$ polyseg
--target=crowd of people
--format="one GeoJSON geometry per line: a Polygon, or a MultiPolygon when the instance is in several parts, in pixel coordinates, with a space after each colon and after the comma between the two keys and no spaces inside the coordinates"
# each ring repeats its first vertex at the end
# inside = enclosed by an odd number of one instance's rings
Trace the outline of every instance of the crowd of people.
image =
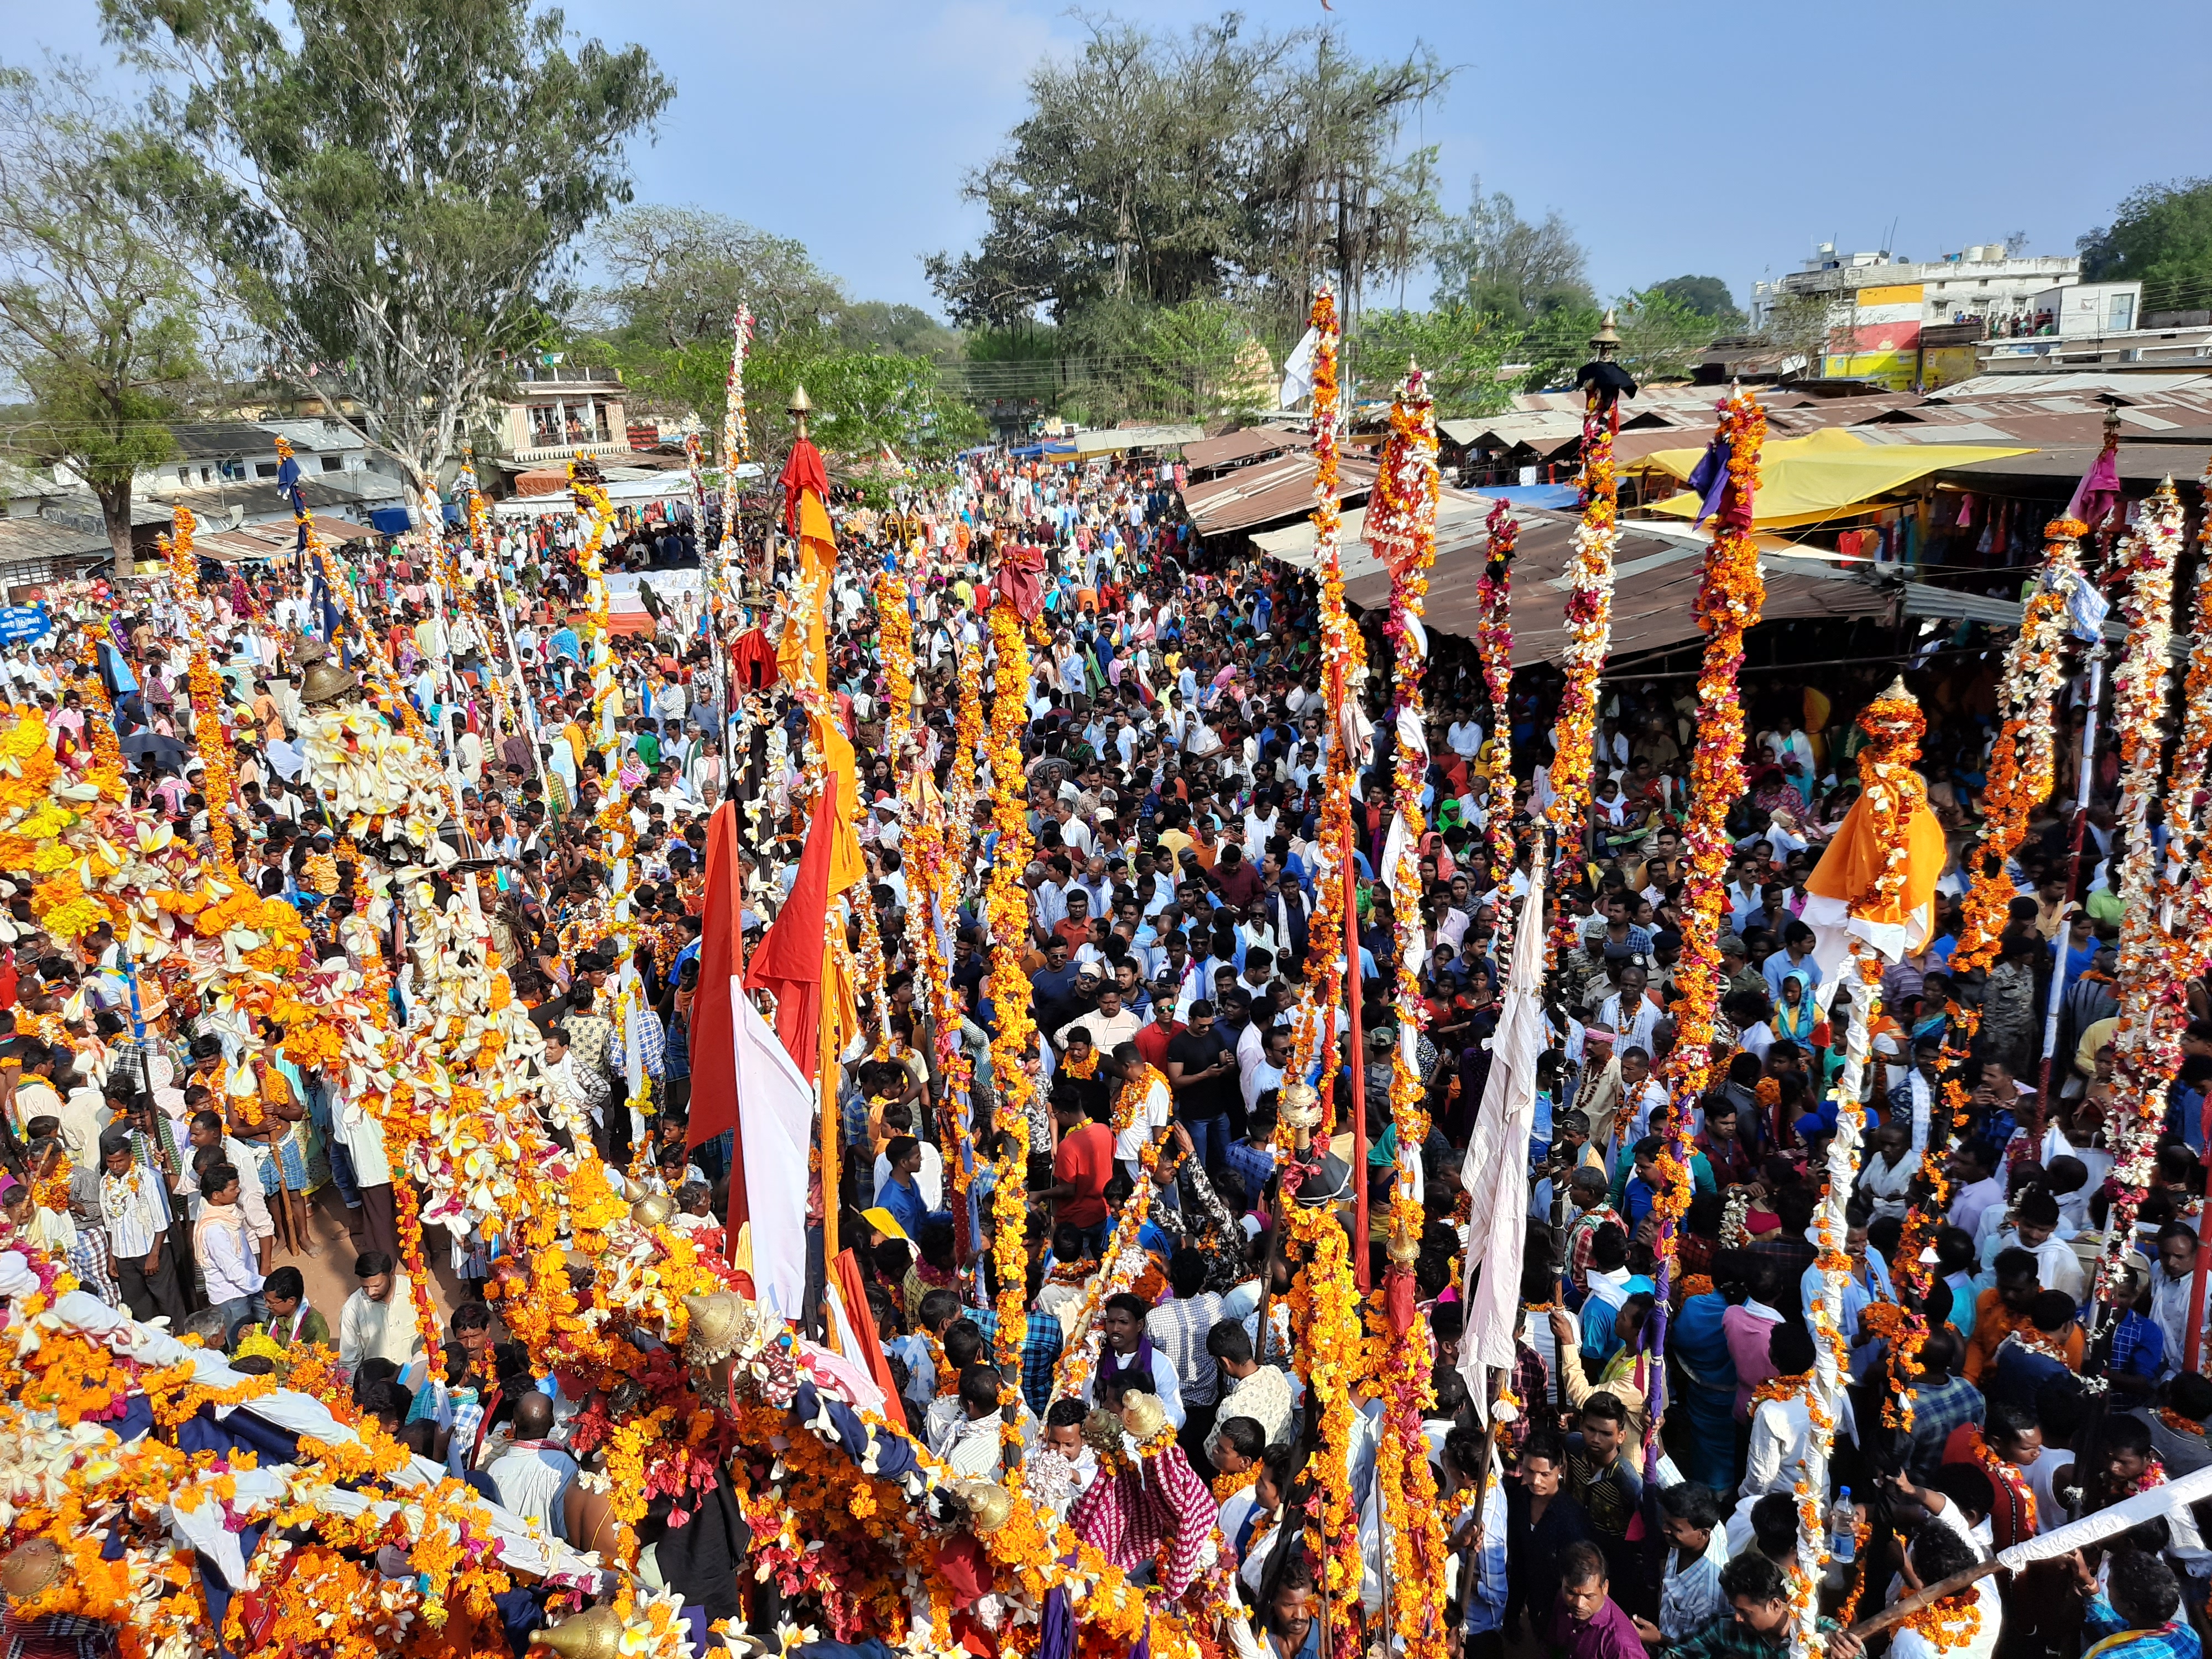
{"type": "MultiPolygon", "coordinates": [[[[1995,966],[1955,973],[1959,905],[1973,864],[1993,665],[1955,655],[1916,679],[1949,860],[1924,947],[1885,974],[1862,1098],[1869,1147],[1850,1202],[1847,1387],[1826,1401],[1814,1383],[1814,1218],[1850,1015],[1820,996],[1806,883],[1856,794],[1854,718],[1891,667],[1783,690],[1747,683],[1753,741],[1744,799],[1733,805],[1714,1085],[1699,1103],[1675,1272],[1657,1276],[1665,1091],[1676,1036],[1694,683],[1632,677],[1603,684],[1587,840],[1546,904],[1564,913],[1534,1129],[1517,1359],[1495,1399],[1468,1389],[1464,1160],[1485,1102],[1530,829],[1550,803],[1557,676],[1519,676],[1498,731],[1474,647],[1437,638],[1426,679],[1418,1084],[1434,1123],[1418,1154],[1418,1303],[1435,1344],[1424,1428],[1454,1565],[1443,1612],[1455,1645],[1489,1653],[1776,1655],[1788,1644],[1802,1462],[1815,1413],[1838,1419],[1825,1608],[1871,1611],[1996,1551],[2212,1462],[2199,1298],[2204,1097],[2212,1075],[2212,988],[2187,988],[2195,1022],[2126,1273],[2093,1273],[2110,1205],[2118,776],[2109,750],[2094,763],[2083,836],[2068,801],[2039,808],[2007,873],[2018,891],[1995,966]],[[1893,1352],[1908,1209],[1941,1202],[1917,1354],[1893,1352]],[[1946,1056],[1962,1050],[1970,1110],[1952,1126],[1941,1103],[1946,1056]],[[1948,1139],[1949,1193],[1917,1179],[1931,1135],[1948,1139]],[[1493,819],[1516,826],[1521,855],[1492,862],[1493,819]]],[[[1330,1014],[1364,1060],[1328,1103],[1324,1195],[1351,1227],[1363,1186],[1370,1236],[1349,1241],[1380,1285],[1389,1268],[1398,916],[1379,878],[1390,827],[1389,644],[1364,618],[1380,732],[1325,718],[1319,592],[1304,573],[1205,544],[1180,516],[1171,468],[1133,459],[1076,468],[978,453],[926,503],[841,510],[842,556],[826,604],[835,717],[859,756],[868,907],[884,1005],[863,1012],[828,1110],[838,1176],[809,1196],[852,1245],[879,1356],[914,1437],[957,1475],[1017,1482],[1115,1566],[1159,1583],[1192,1571],[1190,1534],[1217,1528],[1220,1563],[1255,1624],[1241,1639],[1297,1659],[1319,1652],[1325,1583],[1304,1545],[1316,1409],[1276,1181],[1294,1008],[1344,946],[1314,933],[1321,795],[1332,746],[1355,756],[1356,989],[1330,1014]],[[1033,857],[1022,935],[994,939],[981,900],[999,836],[986,826],[949,933],[951,1051],[921,1007],[908,817],[956,764],[960,671],[1026,577],[1034,672],[1020,737],[1033,857]],[[1008,1376],[996,1358],[1001,1016],[1019,1002],[1038,1031],[1020,1259],[1029,1334],[1008,1376]],[[918,756],[885,742],[889,696],[873,580],[906,544],[918,756]],[[1175,1455],[1130,1486],[1099,1411],[1157,1409],[1175,1455]],[[1129,1288],[1094,1298],[1116,1225],[1141,1196],[1145,1261],[1129,1288]],[[1103,1339],[1079,1389],[1061,1393],[1063,1356],[1103,1339]]],[[[457,580],[410,539],[349,562],[350,604],[387,656],[453,780],[465,849],[492,878],[490,937],[543,1039],[548,1121],[582,1123],[628,1197],[664,1194],[676,1226],[725,1256],[728,1137],[690,1142],[709,815],[726,796],[745,809],[744,933],[753,949],[797,880],[806,834],[805,711],[773,682],[772,659],[687,605],[613,638],[597,688],[579,611],[590,602],[574,532],[453,538],[457,580]],[[608,810],[633,827],[631,958],[607,945],[608,810]]],[[[137,1319],[198,1329],[252,1370],[332,1349],[356,1407],[507,1509],[581,1547],[605,1542],[590,1489],[606,1450],[572,1444],[574,1398],[483,1295],[508,1242],[473,1227],[441,1250],[441,1352],[425,1349],[403,1259],[398,1152],[332,1078],[273,1060],[243,1072],[252,1036],[214,1003],[149,995],[106,924],[71,941],[40,928],[29,880],[9,872],[0,965],[0,1190],[12,1233],[64,1254],[81,1286],[137,1319]],[[337,1207],[353,1240],[355,1289],[313,1306],[312,1206],[337,1207]]],[[[131,759],[133,809],[190,842],[234,836],[240,872],[296,909],[319,957],[362,969],[380,946],[337,871],[356,858],[343,817],[316,796],[305,742],[311,591],[283,569],[210,586],[221,730],[190,696],[190,630],[143,587],[84,625],[131,759]],[[224,753],[229,799],[212,799],[204,756],[224,753]]],[[[1950,1596],[1887,1639],[1901,1658],[2196,1651],[2212,1562],[2189,1510],[1950,1596]]],[[[1391,1592],[1391,1532],[1376,1493],[1381,1404],[1361,1392],[1351,1480],[1367,1630],[1381,1639],[1391,1592]]],[[[92,747],[75,637],[13,653],[57,756],[92,747]]],[[[625,526],[638,563],[687,564],[715,527],[656,511],[625,526]]]]}

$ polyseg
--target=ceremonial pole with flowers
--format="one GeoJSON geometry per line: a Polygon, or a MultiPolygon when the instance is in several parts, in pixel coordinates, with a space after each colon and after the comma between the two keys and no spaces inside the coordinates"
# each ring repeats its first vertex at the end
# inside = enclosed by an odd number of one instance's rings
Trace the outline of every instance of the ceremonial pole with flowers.
{"type": "MultiPolygon", "coordinates": [[[[1350,733],[1356,722],[1350,699],[1364,665],[1364,641],[1345,608],[1340,556],[1339,317],[1332,289],[1325,282],[1318,288],[1310,317],[1316,338],[1311,396],[1316,472],[1312,519],[1316,527],[1316,565],[1321,578],[1320,640],[1322,659],[1325,728],[1328,740],[1319,828],[1315,837],[1314,903],[1308,937],[1322,944],[1318,970],[1307,973],[1295,1018],[1292,1075],[1305,1076],[1318,1064],[1317,1088],[1323,1102],[1330,1100],[1340,1056],[1336,1018],[1349,965],[1342,952],[1349,903],[1346,890],[1352,832],[1351,790],[1354,769],[1350,733]]],[[[1278,1143],[1288,1146],[1288,1127],[1279,1123],[1278,1143]]]]}
{"type": "MultiPolygon", "coordinates": [[[[1549,775],[1553,797],[1547,813],[1556,836],[1557,855],[1578,880],[1585,859],[1588,805],[1595,787],[1595,745],[1598,680],[1609,649],[1614,550],[1618,542],[1618,475],[1614,459],[1620,395],[1635,395],[1636,383],[1615,361],[1620,342],[1609,309],[1591,343],[1596,356],[1578,375],[1586,399],[1583,428],[1582,518],[1576,532],[1565,617],[1571,634],[1561,660],[1565,680],[1553,732],[1554,756],[1549,775]]],[[[1559,881],[1556,921],[1547,945],[1547,968],[1571,945],[1573,920],[1565,900],[1568,880],[1559,881]]]]}
{"type": "Polygon", "coordinates": [[[1840,925],[1849,951],[1829,992],[1849,986],[1852,994],[1844,1064],[1831,1097],[1838,1115],[1826,1162],[1826,1188],[1815,1216],[1819,1288],[1808,1310],[1816,1360],[1805,1395],[1811,1426],[1796,1485],[1800,1543],[1790,1565],[1794,1659],[1812,1659],[1826,1647],[1817,1628],[1818,1585],[1829,1553],[1825,1511],[1830,1452],[1846,1378],[1847,1349],[1842,1329],[1844,1289],[1853,1272],[1845,1248],[1846,1212],[1856,1179],[1865,1114],[1860,1097],[1885,965],[1924,942],[1933,921],[1929,904],[1943,860],[1942,833],[1927,808],[1925,781],[1916,769],[1925,720],[1900,678],[1863,710],[1857,723],[1871,741],[1858,755],[1862,794],[1809,879],[1806,917],[1818,932],[1840,925]]]}
{"type": "MultiPolygon", "coordinates": [[[[988,743],[994,818],[997,832],[987,895],[991,983],[997,1019],[991,1048],[997,1128],[1004,1138],[992,1199],[994,1268],[997,1284],[997,1361],[1006,1375],[1018,1377],[1027,1330],[1026,1176],[1032,1109],[1037,1096],[1036,1035],[1021,959],[1030,927],[1029,895],[1022,879],[1030,856],[1026,776],[1019,741],[1026,723],[1031,669],[1024,623],[1011,599],[1001,593],[987,614],[994,653],[994,693],[988,743]]],[[[1009,1409],[1005,1434],[1018,1435],[1017,1414],[1009,1409]]]]}
{"type": "MultiPolygon", "coordinates": [[[[2071,608],[2094,597],[2079,564],[2079,539],[2087,527],[2079,520],[2062,516],[2046,526],[2045,562],[2005,659],[1997,690],[1999,730],[1986,769],[1981,832],[1966,866],[1969,883],[1950,969],[1954,980],[1993,963],[2016,888],[2007,871],[2010,858],[2025,838],[2030,815],[2051,793],[2056,776],[2052,703],[2064,679],[2064,654],[2071,608]]],[[[1979,1023],[1979,1004],[1950,1006],[1953,1032],[1942,1054],[1940,1097],[1930,1103],[1930,1122],[1893,1273],[1899,1299],[1892,1355],[1893,1375],[1911,1375],[1929,1328],[1919,1308],[1933,1282],[1932,1265],[1920,1261],[1944,1223],[1950,1189],[1947,1156],[1953,1133],[1969,1121],[1971,1105],[1961,1070],[1979,1023]]],[[[1884,1400],[1884,1422],[1908,1433],[1913,1421],[1913,1395],[1898,1389],[1884,1400]]]]}
{"type": "Polygon", "coordinates": [[[1486,516],[1487,558],[1478,587],[1477,649],[1490,704],[1492,730],[1487,768],[1487,824],[1492,881],[1499,894],[1494,949],[1500,960],[1509,956],[1515,918],[1510,902],[1510,887],[1516,852],[1512,821],[1514,793],[1510,692],[1512,660],[1510,570],[1520,526],[1508,503],[1499,500],[1486,516]]]}
{"type": "MultiPolygon", "coordinates": [[[[1659,1216],[1650,1365],[1654,1390],[1663,1390],[1666,1313],[1680,1222],[1692,1198],[1690,1129],[1709,1078],[1721,994],[1719,940],[1725,872],[1734,848],[1726,817],[1744,792],[1745,717],[1738,691],[1745,632],[1758,621],[1765,594],[1753,529],[1753,506],[1766,423],[1765,411],[1754,398],[1735,388],[1723,402],[1707,463],[1723,470],[1713,538],[1708,548],[1693,613],[1706,640],[1698,682],[1685,841],[1689,861],[1682,899],[1681,953],[1674,969],[1676,1036],[1661,1071],[1668,1098],[1655,1207],[1659,1216]]],[[[1654,1446],[1664,1409],[1650,1413],[1646,1442],[1654,1446]]]]}
{"type": "Polygon", "coordinates": [[[1389,1546],[1384,1598],[1392,1628],[1407,1656],[1440,1659],[1444,1636],[1434,1613],[1443,1599],[1437,1578],[1447,1550],[1421,1424],[1432,1395],[1434,1352],[1426,1320],[1417,1307],[1413,1269],[1425,1212],[1413,1190],[1413,1166],[1431,1128],[1418,1055],[1426,1011],[1419,981],[1426,937],[1420,914],[1421,889],[1416,853],[1425,826],[1420,799],[1429,765],[1422,692],[1428,652],[1423,617],[1430,570],[1435,560],[1438,477],[1434,406],[1419,368],[1411,366],[1391,409],[1390,427],[1365,519],[1365,537],[1391,574],[1391,599],[1385,629],[1393,653],[1392,717],[1396,741],[1392,820],[1382,872],[1392,899],[1395,952],[1392,989],[1399,1038],[1393,1054],[1390,1108],[1399,1151],[1388,1219],[1389,1263],[1381,1296],[1383,1334],[1373,1382],[1384,1407],[1376,1455],[1382,1523],[1389,1546]]]}
{"type": "MultiPolygon", "coordinates": [[[[2182,541],[2182,509],[2170,477],[2144,506],[2136,530],[2118,545],[2113,574],[2128,578],[2118,607],[2128,634],[2113,682],[2114,721],[2122,773],[2115,831],[2124,849],[2119,861],[2118,890],[2123,912],[2117,976],[2120,1006],[2113,1037],[2116,1061],[2112,1121],[2107,1124],[2114,1195],[2099,1264],[2091,1321],[2094,1335],[2113,1273],[2133,1240],[2134,1218],[2151,1182],[2155,1149],[2165,1122],[2169,1085],[2179,1066],[2179,1031],[2156,1018],[2167,984],[2176,996],[2185,981],[2175,957],[2197,948],[2169,932],[2171,908],[2149,820],[2149,807],[2160,796],[2170,679],[2174,572],[2182,541]]],[[[2185,796],[2167,797],[2167,811],[2185,810],[2185,796]]]]}

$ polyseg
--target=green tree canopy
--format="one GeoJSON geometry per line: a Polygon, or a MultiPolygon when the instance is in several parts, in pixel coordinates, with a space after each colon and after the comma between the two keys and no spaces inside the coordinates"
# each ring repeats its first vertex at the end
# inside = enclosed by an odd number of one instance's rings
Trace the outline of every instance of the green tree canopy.
{"type": "Polygon", "coordinates": [[[1352,363],[1363,396],[1382,396],[1404,378],[1410,364],[1418,363],[1427,376],[1439,419],[1499,413],[1510,406],[1513,385],[1499,379],[1499,372],[1520,343],[1519,331],[1504,327],[1496,317],[1480,314],[1465,304],[1449,304],[1425,312],[1369,310],[1352,338],[1352,363]]]}
{"type": "Polygon", "coordinates": [[[129,569],[133,477],[175,452],[168,424],[198,370],[198,295],[186,265],[173,255],[123,188],[116,118],[77,65],[51,63],[40,70],[0,67],[0,369],[29,396],[0,427],[0,444],[18,460],[65,465],[94,491],[119,568],[129,569]]]}
{"type": "Polygon", "coordinates": [[[750,310],[761,337],[795,328],[812,328],[836,318],[846,301],[842,283],[817,266],[803,243],[773,235],[728,216],[693,207],[637,205],[613,214],[592,238],[598,262],[611,281],[587,295],[579,319],[624,343],[673,350],[702,340],[728,340],[734,314],[741,305],[750,310]]]}
{"type": "Polygon", "coordinates": [[[1469,209],[1443,224],[1436,237],[1437,305],[1465,305],[1479,314],[1493,314],[1516,326],[1561,309],[1591,305],[1595,299],[1587,278],[1588,255],[1559,214],[1549,212],[1540,225],[1522,220],[1510,196],[1500,191],[1484,197],[1479,177],[1473,181],[1469,209]]]}
{"type": "Polygon", "coordinates": [[[1731,331],[1743,327],[1746,319],[1735,304],[1728,284],[1718,276],[1685,275],[1654,283],[1646,292],[1671,301],[1696,314],[1711,319],[1721,331],[1731,331]]]}
{"type": "Polygon", "coordinates": [[[2122,201],[2111,224],[2095,228],[2077,240],[2083,278],[2091,281],[2141,280],[2143,283],[2142,312],[2203,308],[2212,304],[2212,178],[2191,178],[2141,187],[2122,201]]]}
{"type": "Polygon", "coordinates": [[[545,343],[565,303],[576,239],[629,192],[624,149],[672,94],[643,50],[573,41],[559,10],[536,11],[524,0],[100,0],[106,31],[154,83],[139,177],[149,199],[166,204],[211,248],[267,342],[281,372],[403,465],[416,489],[428,487],[507,382],[503,359],[545,343]]]}
{"type": "Polygon", "coordinates": [[[1193,300],[1244,299],[1272,322],[1286,325],[1302,311],[1315,278],[1332,274],[1354,313],[1364,285],[1418,264],[1433,209],[1433,150],[1400,151],[1401,123],[1440,93],[1449,76],[1425,47],[1389,64],[1350,56],[1329,31],[1249,32],[1232,13],[1178,38],[1110,21],[1096,21],[1079,57],[1042,64],[1030,77],[1030,107],[1000,155],[969,177],[963,193],[985,206],[991,223],[975,252],[933,255],[926,268],[957,323],[972,327],[1007,327],[1043,313],[1062,325],[1107,300],[1177,307],[1193,300]]]}

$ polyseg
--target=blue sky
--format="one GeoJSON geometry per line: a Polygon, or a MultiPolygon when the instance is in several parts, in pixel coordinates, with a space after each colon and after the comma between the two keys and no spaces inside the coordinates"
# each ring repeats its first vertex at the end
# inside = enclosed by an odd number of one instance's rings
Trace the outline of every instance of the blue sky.
{"type": "MultiPolygon", "coordinates": [[[[1607,295],[1681,273],[1720,275],[1741,298],[1754,278],[1792,270],[1817,241],[1880,247],[1924,258],[2025,228],[2035,252],[2064,252],[2138,183],[2212,169],[2212,103],[2202,97],[2202,5],[2141,0],[2109,16],[2128,40],[2124,82],[2075,80],[2081,62],[2109,63],[2117,41],[2088,11],[2032,0],[1999,11],[1864,0],[1844,13],[1768,3],[1385,4],[1374,0],[1249,0],[1251,21],[1284,28],[1333,21],[1355,50],[1380,57],[1425,39],[1460,74],[1413,137],[1441,145],[1446,206],[1463,207],[1472,175],[1512,195],[1530,218],[1557,207],[1591,251],[1594,282],[1607,295]]],[[[635,151],[639,199],[698,204],[804,240],[859,296],[933,304],[919,256],[970,244],[981,222],[957,188],[1024,112],[1024,76],[1042,56],[1073,49],[1083,27],[1059,0],[817,0],[816,3],[568,1],[570,27],[605,40],[644,43],[678,87],[655,144],[635,151]]],[[[0,0],[12,61],[30,58],[27,40],[100,58],[89,0],[0,0]]],[[[1179,28],[1213,12],[1162,0],[1121,0],[1119,16],[1179,28]]]]}

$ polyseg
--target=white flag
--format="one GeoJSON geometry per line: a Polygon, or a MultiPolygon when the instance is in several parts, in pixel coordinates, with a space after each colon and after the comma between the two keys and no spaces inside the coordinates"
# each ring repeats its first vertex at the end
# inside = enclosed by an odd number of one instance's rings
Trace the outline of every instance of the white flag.
{"type": "Polygon", "coordinates": [[[1534,1121],[1537,1064],[1546,1036],[1541,994],[1545,949],[1542,860],[1537,859],[1517,927],[1500,1018],[1491,1042],[1492,1063],[1474,1132],[1464,1160],[1462,1178],[1471,1200],[1466,1272],[1474,1282],[1462,1350],[1462,1369],[1476,1399],[1488,1399],[1483,1367],[1507,1368],[1513,1364],[1528,1198],[1528,1160],[1534,1121]]]}
{"type": "Polygon", "coordinates": [[[757,1297],[786,1318],[797,1320],[802,1314],[805,1279],[808,1164],[817,1092],[733,975],[730,987],[733,1012],[737,1104],[751,1244],[752,1271],[757,1297]]]}
{"type": "Polygon", "coordinates": [[[1313,367],[1318,343],[1318,330],[1310,327],[1285,362],[1279,398],[1280,407],[1287,409],[1311,392],[1313,367]]]}

